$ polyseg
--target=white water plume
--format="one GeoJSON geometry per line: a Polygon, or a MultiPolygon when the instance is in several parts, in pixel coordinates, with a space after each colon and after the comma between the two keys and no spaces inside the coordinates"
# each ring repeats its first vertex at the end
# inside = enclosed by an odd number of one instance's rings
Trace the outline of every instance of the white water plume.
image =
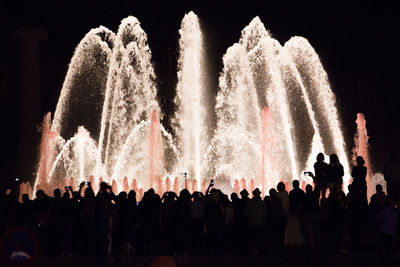
{"type": "MultiPolygon", "coordinates": [[[[220,75],[215,108],[212,104],[206,83],[209,79],[205,66],[206,51],[199,20],[192,11],[184,16],[179,33],[179,55],[175,103],[177,108],[173,120],[174,134],[169,133],[160,122],[160,110],[156,97],[155,73],[151,61],[151,54],[146,35],[136,18],[130,17],[122,20],[116,35],[104,27],[93,29],[84,37],[75,50],[63,85],[52,124],[49,115],[45,117],[38,176],[43,186],[50,185],[49,189],[70,181],[73,176],[75,185],[84,180],[93,179],[96,186],[100,180],[115,184],[117,191],[130,189],[129,178],[133,189],[146,189],[151,185],[159,191],[172,186],[170,177],[182,177],[181,172],[188,172],[192,190],[204,187],[204,180],[214,178],[217,185],[229,192],[233,187],[250,188],[256,185],[265,190],[275,186],[281,180],[288,182],[294,179],[308,180],[301,176],[302,170],[310,170],[318,152],[326,154],[337,153],[345,169],[345,185],[349,177],[349,166],[335,102],[335,97],[329,85],[327,75],[316,53],[307,40],[301,37],[293,37],[283,47],[267,30],[257,16],[242,30],[239,42],[228,48],[223,58],[223,68],[220,75]],[[212,130],[210,120],[215,115],[216,125],[212,130]]],[[[184,185],[182,179],[175,179],[177,184],[184,185]]]]}
{"type": "Polygon", "coordinates": [[[187,171],[190,178],[194,178],[201,182],[202,174],[201,166],[205,159],[207,145],[209,141],[207,135],[208,131],[207,116],[206,90],[204,81],[205,77],[205,71],[203,61],[204,57],[203,38],[198,19],[194,12],[189,12],[183,19],[179,32],[180,36],[179,43],[178,78],[175,101],[177,108],[177,112],[175,116],[174,122],[176,129],[178,146],[181,152],[181,164],[178,168],[182,171],[187,171]]]}
{"type": "Polygon", "coordinates": [[[123,145],[134,127],[142,120],[147,120],[153,110],[158,110],[158,105],[156,101],[155,75],[151,62],[151,53],[147,41],[147,36],[141,27],[139,21],[133,17],[129,17],[122,20],[115,39],[115,44],[111,58],[101,122],[101,126],[99,142],[99,149],[97,163],[96,178],[98,175],[98,167],[104,163],[108,175],[112,174],[114,168],[123,145]]]}

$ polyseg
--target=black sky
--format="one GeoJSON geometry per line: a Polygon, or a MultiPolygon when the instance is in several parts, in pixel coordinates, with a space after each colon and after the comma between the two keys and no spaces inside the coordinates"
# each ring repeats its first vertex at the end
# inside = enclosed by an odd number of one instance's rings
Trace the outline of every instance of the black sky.
{"type": "Polygon", "coordinates": [[[266,27],[282,43],[294,35],[300,35],[308,38],[328,67],[333,63],[333,69],[337,68],[343,71],[388,71],[387,66],[392,66],[391,61],[393,56],[391,48],[397,47],[398,20],[394,2],[369,0],[343,1],[242,1],[187,1],[183,3],[176,1],[147,1],[13,1],[1,10],[2,47],[7,44],[7,39],[17,26],[41,26],[49,30],[49,40],[48,49],[61,58],[70,58],[74,48],[82,37],[92,28],[103,25],[116,32],[120,20],[129,15],[136,16],[149,36],[150,40],[160,34],[160,29],[176,40],[179,24],[185,13],[191,10],[198,14],[207,31],[218,40],[213,40],[217,49],[224,50],[239,38],[241,29],[255,16],[260,16],[266,27]],[[340,59],[346,63],[335,62],[340,59]]]}

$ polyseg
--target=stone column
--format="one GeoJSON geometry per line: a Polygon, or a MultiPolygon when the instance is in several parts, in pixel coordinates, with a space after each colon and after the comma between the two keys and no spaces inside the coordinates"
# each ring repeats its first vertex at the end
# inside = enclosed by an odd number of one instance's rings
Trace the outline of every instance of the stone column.
{"type": "Polygon", "coordinates": [[[17,44],[18,48],[17,75],[18,117],[18,145],[17,174],[19,178],[32,180],[35,175],[40,134],[37,130],[37,126],[40,125],[42,117],[41,110],[40,81],[40,43],[48,39],[47,33],[43,28],[31,27],[20,27],[14,32],[13,39],[17,44]]]}

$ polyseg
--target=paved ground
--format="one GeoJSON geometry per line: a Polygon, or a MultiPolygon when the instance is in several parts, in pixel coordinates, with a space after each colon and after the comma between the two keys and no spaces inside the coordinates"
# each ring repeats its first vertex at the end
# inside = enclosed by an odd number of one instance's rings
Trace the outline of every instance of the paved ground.
{"type": "MultiPolygon", "coordinates": [[[[342,252],[332,253],[327,252],[323,253],[312,253],[304,249],[286,250],[281,253],[267,253],[266,255],[250,257],[232,257],[228,256],[218,257],[211,257],[179,256],[174,258],[178,267],[183,267],[187,266],[194,267],[200,266],[215,267],[222,267],[226,266],[233,267],[244,267],[253,266],[257,267],[268,266],[275,266],[279,267],[288,266],[292,267],[302,266],[313,267],[311,266],[354,267],[361,266],[365,267],[372,266],[384,266],[384,265],[377,251],[342,252]]],[[[56,258],[43,258],[34,263],[27,265],[14,265],[18,266],[71,267],[95,267],[116,266],[116,257],[108,257],[102,263],[91,258],[77,257],[65,258],[61,256],[56,258]]],[[[152,266],[155,257],[136,257],[133,266],[144,266],[142,267],[152,266]]],[[[400,251],[395,251],[392,260],[391,264],[386,266],[400,266],[400,251]]],[[[2,266],[8,266],[3,264],[2,266]]]]}

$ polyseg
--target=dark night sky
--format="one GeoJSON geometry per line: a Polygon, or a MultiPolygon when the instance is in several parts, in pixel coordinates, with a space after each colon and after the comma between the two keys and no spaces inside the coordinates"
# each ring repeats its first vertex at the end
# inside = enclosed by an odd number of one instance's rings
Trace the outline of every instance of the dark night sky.
{"type": "MultiPolygon", "coordinates": [[[[268,30],[282,44],[292,36],[297,35],[307,38],[318,53],[327,72],[337,97],[341,114],[347,114],[361,111],[366,113],[370,125],[374,126],[374,122],[379,120],[369,103],[359,106],[357,111],[351,108],[354,100],[348,98],[348,81],[360,74],[366,74],[371,77],[379,96],[378,100],[385,108],[385,117],[384,130],[370,129],[371,142],[373,137],[383,138],[386,133],[399,135],[400,131],[397,107],[397,102],[399,98],[398,71],[399,54],[398,50],[399,22],[397,10],[394,6],[394,1],[359,0],[355,1],[243,1],[239,3],[231,1],[186,1],[182,3],[175,1],[146,1],[13,1],[0,9],[0,47],[3,52],[0,55],[0,63],[13,65],[15,59],[12,52],[15,46],[9,38],[18,26],[43,26],[48,32],[49,38],[42,46],[42,52],[63,67],[64,74],[75,47],[83,36],[92,28],[102,25],[116,32],[121,19],[129,15],[137,17],[148,36],[150,46],[158,43],[177,48],[178,29],[184,14],[192,10],[199,16],[204,30],[212,62],[215,67],[215,81],[221,68],[222,56],[226,49],[239,39],[241,30],[249,23],[254,16],[259,16],[268,30]]],[[[346,138],[350,141],[354,133],[354,118],[345,118],[343,122],[346,138]]],[[[53,112],[58,98],[54,97],[42,105],[43,112],[49,111],[53,112]]],[[[52,89],[57,97],[62,85],[62,78],[55,82],[60,86],[52,89]]],[[[15,130],[2,134],[6,139],[15,134],[15,130]]],[[[11,154],[7,149],[3,150],[3,158],[11,154]]],[[[13,119],[5,119],[3,113],[2,124],[13,119]]],[[[153,58],[155,65],[158,58],[153,58]]],[[[13,150],[12,145],[7,148],[13,150]]]]}
{"type": "Polygon", "coordinates": [[[103,3],[99,1],[49,1],[45,4],[41,1],[15,1],[7,7],[1,9],[2,28],[1,45],[7,45],[7,39],[17,26],[42,26],[49,31],[49,42],[45,45],[51,54],[62,59],[69,59],[72,55],[73,50],[83,36],[91,28],[103,25],[116,32],[121,19],[129,15],[135,15],[141,22],[142,26],[149,36],[150,41],[160,35],[160,28],[175,42],[180,22],[184,14],[191,10],[198,14],[206,31],[210,33],[210,38],[218,52],[222,53],[234,42],[238,40],[241,30],[257,14],[274,36],[282,43],[294,35],[300,35],[308,38],[321,57],[329,71],[352,72],[364,71],[375,72],[386,72],[388,67],[393,66],[393,48],[397,46],[395,40],[398,30],[396,25],[398,21],[395,6],[388,1],[361,0],[355,1],[245,1],[240,4],[226,1],[187,1],[183,4],[176,1],[135,1],[109,1],[103,3]]]}

